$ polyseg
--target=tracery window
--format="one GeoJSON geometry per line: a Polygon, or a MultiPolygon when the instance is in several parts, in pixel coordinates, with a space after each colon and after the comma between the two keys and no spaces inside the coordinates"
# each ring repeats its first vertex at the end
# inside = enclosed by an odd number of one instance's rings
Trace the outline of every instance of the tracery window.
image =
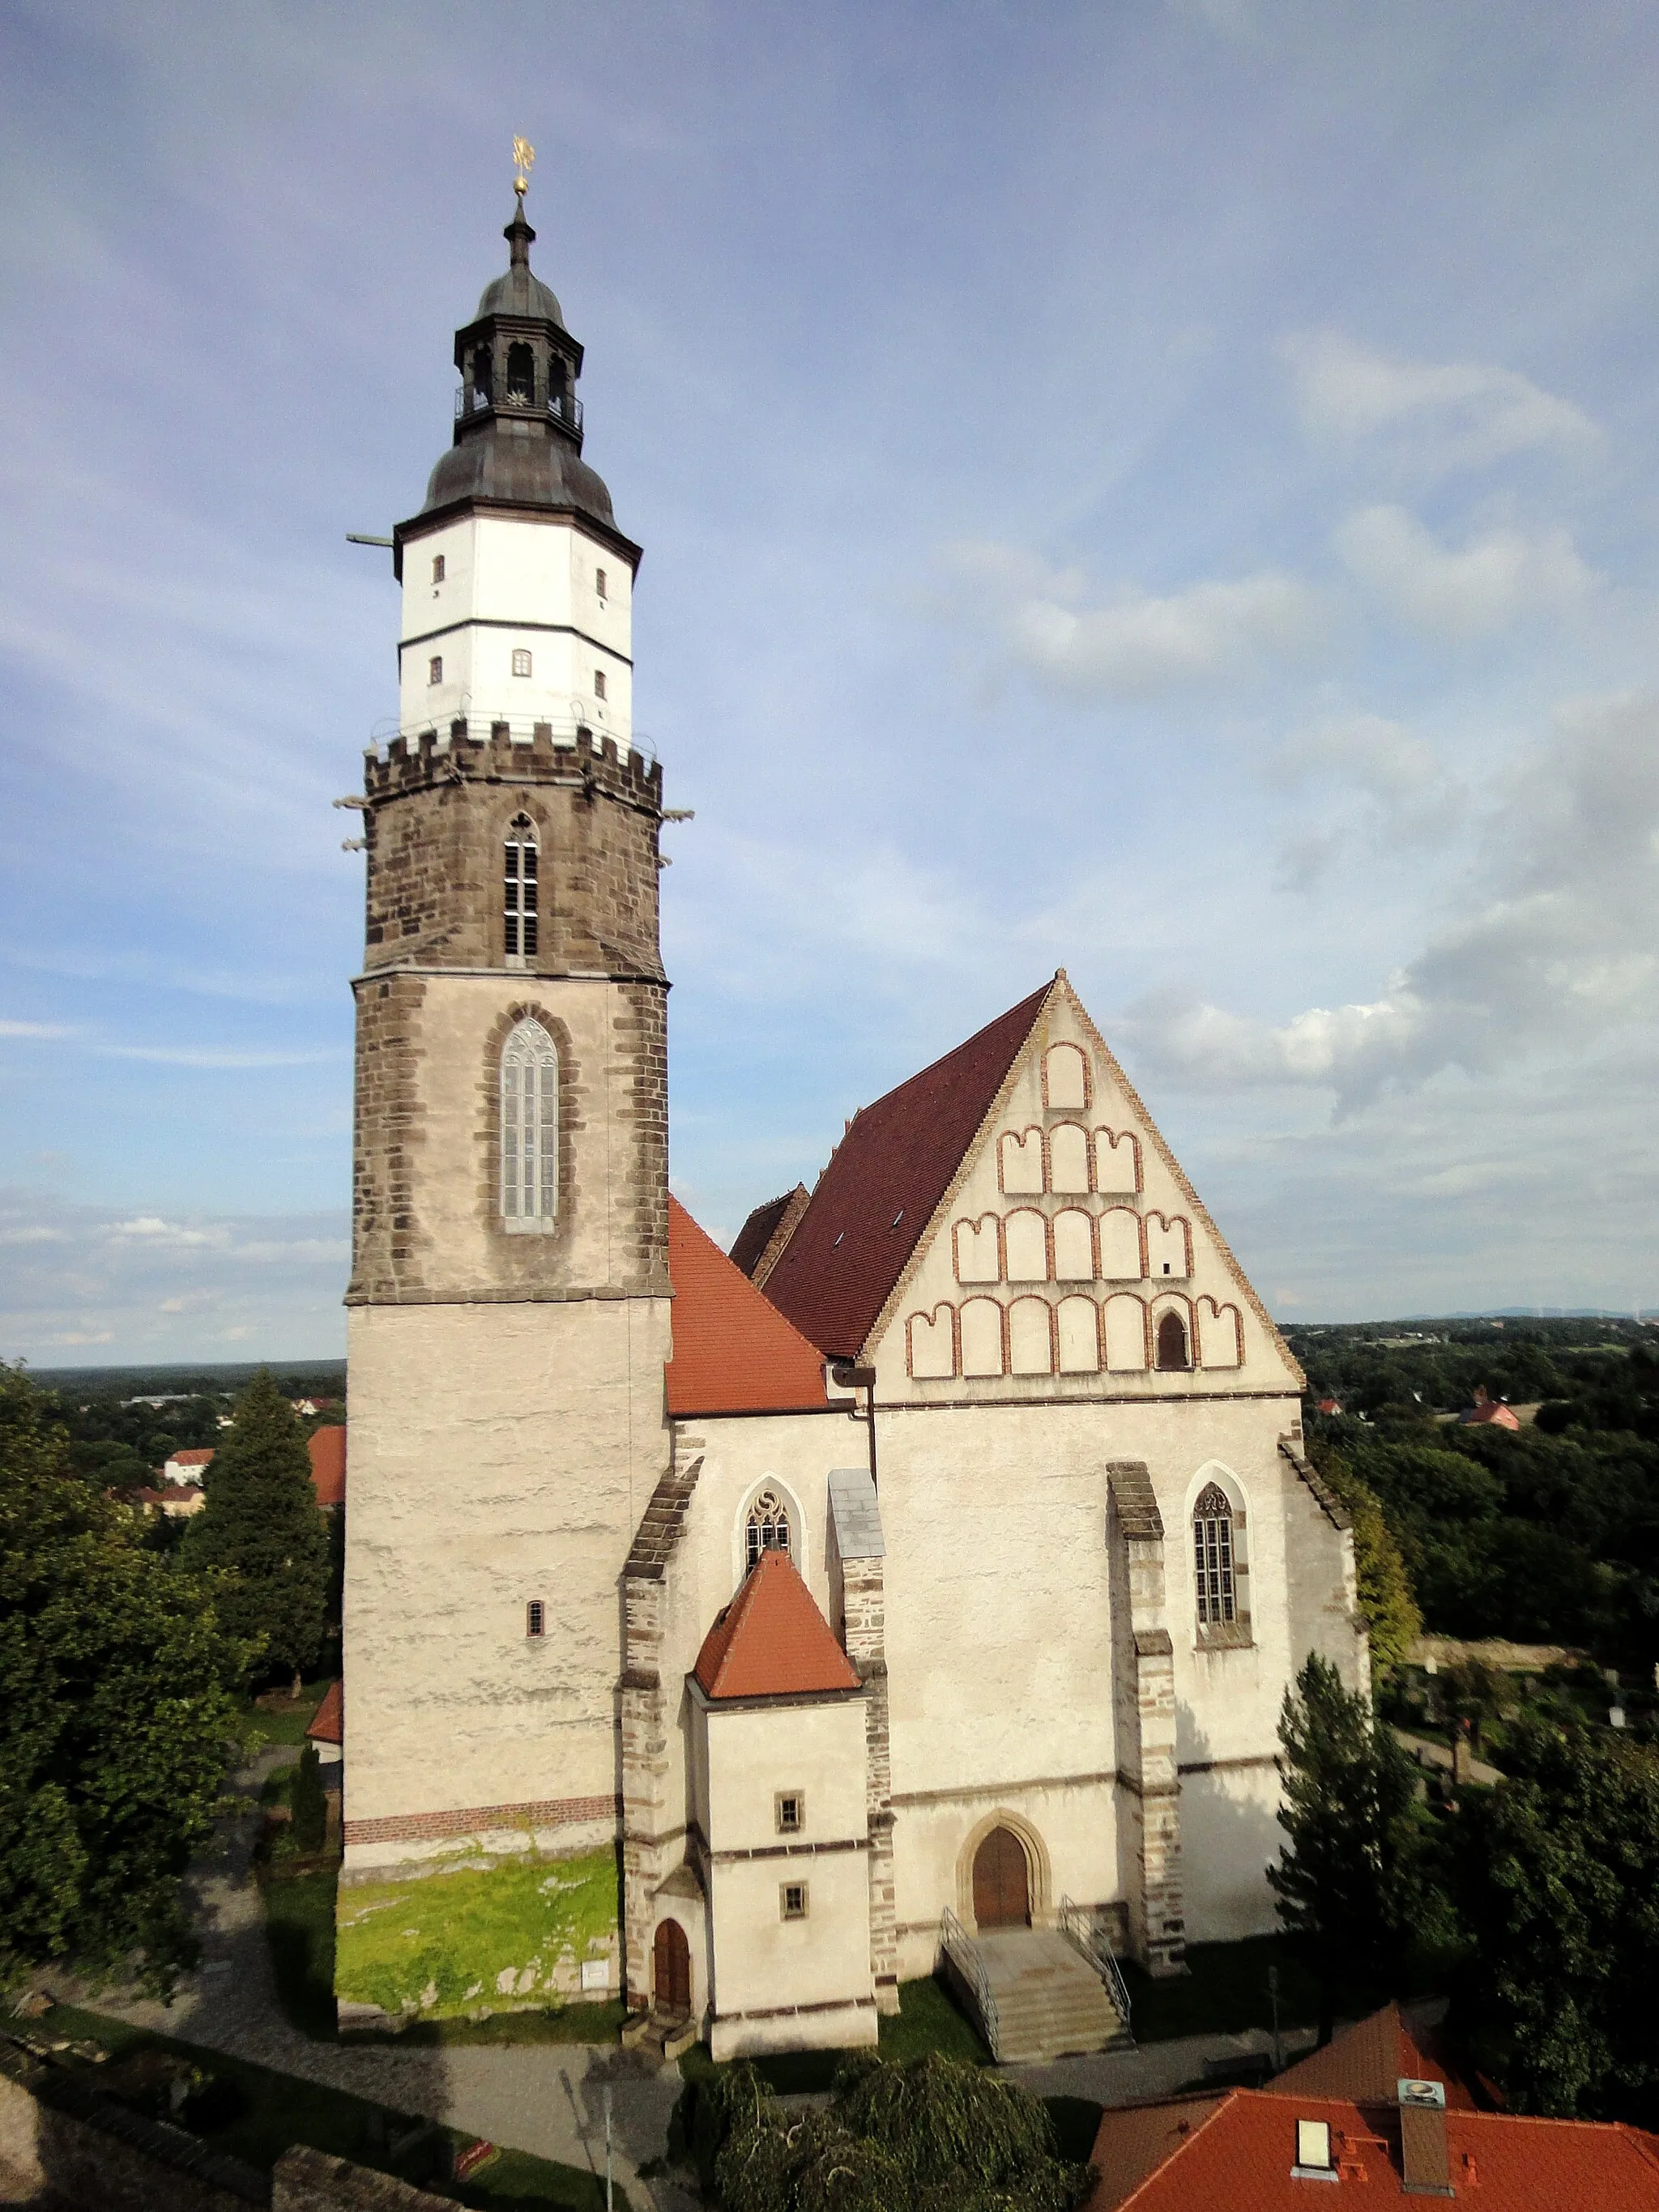
{"type": "Polygon", "coordinates": [[[558,1070],[556,1047],[539,1022],[526,1017],[514,1027],[502,1050],[500,1082],[501,1135],[501,1212],[508,1228],[550,1227],[557,1211],[558,1070]]]}
{"type": "Polygon", "coordinates": [[[752,1569],[765,1550],[777,1550],[790,1555],[793,1550],[787,1509],[776,1492],[768,1486],[758,1492],[750,1505],[745,1524],[745,1569],[752,1569]]]}
{"type": "Polygon", "coordinates": [[[1234,1548],[1233,1508],[1219,1486],[1212,1483],[1202,1492],[1194,1506],[1193,1522],[1198,1621],[1201,1628],[1233,1625],[1237,1619],[1234,1548]]]}
{"type": "Polygon", "coordinates": [[[527,816],[520,814],[509,826],[504,846],[504,948],[508,961],[515,963],[537,954],[538,931],[538,848],[536,830],[527,816]]]}

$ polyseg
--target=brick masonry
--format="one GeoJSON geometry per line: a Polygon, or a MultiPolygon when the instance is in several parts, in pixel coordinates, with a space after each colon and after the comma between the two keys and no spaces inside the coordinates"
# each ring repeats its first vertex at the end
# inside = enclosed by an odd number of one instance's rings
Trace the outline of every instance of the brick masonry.
{"type": "Polygon", "coordinates": [[[387,1842],[420,1842],[506,1829],[545,1829],[611,1819],[617,1809],[617,1800],[612,1796],[591,1796],[483,1806],[428,1813],[344,1821],[343,1839],[346,1844],[387,1842]]]}

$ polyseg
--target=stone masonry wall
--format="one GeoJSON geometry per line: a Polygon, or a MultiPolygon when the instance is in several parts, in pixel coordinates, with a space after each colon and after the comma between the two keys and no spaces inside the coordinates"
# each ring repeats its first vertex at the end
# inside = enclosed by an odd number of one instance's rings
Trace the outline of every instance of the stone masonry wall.
{"type": "Polygon", "coordinates": [[[866,1784],[869,1860],[871,1964],[878,2010],[895,2014],[898,2010],[898,1963],[887,1664],[884,1654],[884,1597],[882,1559],[847,1559],[841,1562],[842,1621],[844,1646],[866,1689],[866,1784]]]}

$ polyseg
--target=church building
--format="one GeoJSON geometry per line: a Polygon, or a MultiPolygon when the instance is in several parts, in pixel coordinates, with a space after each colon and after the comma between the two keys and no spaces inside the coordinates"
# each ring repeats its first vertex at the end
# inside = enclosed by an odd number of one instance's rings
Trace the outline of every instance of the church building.
{"type": "Polygon", "coordinates": [[[344,1850],[337,1951],[342,2022],[610,1996],[659,2032],[707,2034],[714,2052],[871,2043],[905,1980],[945,1970],[1001,2056],[1104,2043],[1127,2027],[1117,1957],[1179,1973],[1186,1945],[1271,1928],[1278,1717],[1287,1683],[1314,1650],[1358,1684],[1368,1666],[1346,1517],[1303,1455],[1297,1364],[1063,971],[852,1119],[817,1181],[757,1208],[728,1256],[668,1194],[667,993],[658,937],[664,769],[632,743],[632,600],[641,558],[583,453],[580,347],[531,263],[521,188],[501,274],[457,337],[454,435],[393,553],[402,590],[398,733],[364,759],[367,927],[357,1025],[344,1668],[344,1850]],[[1065,2020],[1031,2012],[1027,1984],[1061,1961],[1079,1986],[1065,2020]],[[475,1901],[489,1884],[524,1920],[516,1952],[475,1901]]]}

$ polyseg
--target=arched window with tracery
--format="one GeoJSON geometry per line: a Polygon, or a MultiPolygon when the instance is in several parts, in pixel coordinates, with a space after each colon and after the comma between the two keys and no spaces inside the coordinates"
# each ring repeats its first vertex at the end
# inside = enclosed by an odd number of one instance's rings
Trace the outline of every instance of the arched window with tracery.
{"type": "Polygon", "coordinates": [[[1201,1492],[1194,1506],[1193,1522],[1198,1621],[1201,1628],[1232,1626],[1237,1620],[1233,1509],[1231,1501],[1218,1485],[1212,1483],[1201,1492]]]}
{"type": "Polygon", "coordinates": [[[776,1491],[768,1486],[761,1490],[750,1503],[745,1522],[745,1571],[753,1568],[765,1551],[773,1550],[793,1555],[790,1521],[787,1506],[776,1491]]]}
{"type": "Polygon", "coordinates": [[[520,814],[509,824],[503,848],[504,950],[508,964],[520,964],[537,954],[538,939],[538,842],[536,829],[527,816],[520,814]]]}
{"type": "Polygon", "coordinates": [[[558,1181],[558,1060],[555,1042],[539,1022],[528,1017],[515,1024],[502,1049],[500,1075],[501,1158],[501,1213],[508,1229],[532,1230],[550,1228],[556,1215],[558,1181]]]}

